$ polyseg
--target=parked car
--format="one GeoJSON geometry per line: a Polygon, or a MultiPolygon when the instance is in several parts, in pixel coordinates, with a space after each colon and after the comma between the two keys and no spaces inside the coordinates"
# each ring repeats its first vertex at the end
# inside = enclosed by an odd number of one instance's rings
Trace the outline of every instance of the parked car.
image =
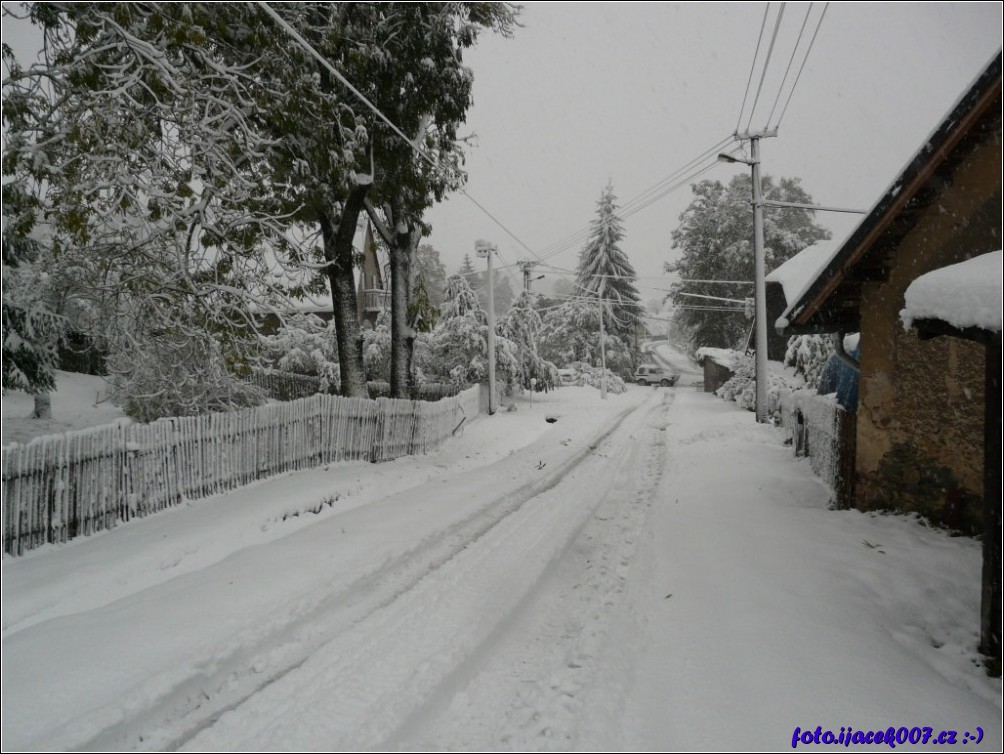
{"type": "Polygon", "coordinates": [[[671,369],[653,364],[643,364],[639,366],[634,374],[633,379],[640,385],[657,384],[661,386],[671,386],[675,385],[679,378],[679,374],[675,373],[671,369]]]}
{"type": "Polygon", "coordinates": [[[559,368],[557,371],[560,384],[565,385],[569,385],[574,384],[576,377],[574,370],[566,368],[559,368]]]}

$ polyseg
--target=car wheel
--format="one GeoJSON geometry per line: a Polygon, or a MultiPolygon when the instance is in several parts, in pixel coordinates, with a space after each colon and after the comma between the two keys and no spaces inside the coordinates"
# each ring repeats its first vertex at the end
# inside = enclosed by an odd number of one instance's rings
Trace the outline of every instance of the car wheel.
{"type": "Polygon", "coordinates": [[[672,383],[668,380],[667,379],[663,379],[660,381],[660,385],[664,387],[671,386],[672,383]]]}
{"type": "Polygon", "coordinates": [[[641,386],[645,386],[648,384],[646,380],[641,378],[637,380],[637,384],[641,386]]]}

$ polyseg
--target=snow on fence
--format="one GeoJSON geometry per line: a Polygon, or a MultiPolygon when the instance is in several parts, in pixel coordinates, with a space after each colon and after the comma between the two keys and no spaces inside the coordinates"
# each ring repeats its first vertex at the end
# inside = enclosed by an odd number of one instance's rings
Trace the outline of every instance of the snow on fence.
{"type": "Polygon", "coordinates": [[[118,522],[144,516],[185,501],[220,493],[270,476],[332,462],[353,460],[386,461],[403,455],[429,452],[457,432],[466,419],[478,413],[480,389],[476,386],[438,402],[348,398],[318,394],[300,400],[202,416],[162,419],[149,424],[117,424],[39,438],[27,444],[12,444],[2,449],[4,552],[18,555],[46,543],[60,542],[115,526],[118,522]]]}
{"type": "Polygon", "coordinates": [[[781,394],[781,424],[788,431],[796,456],[807,456],[815,473],[830,485],[837,493],[837,505],[845,507],[850,481],[848,475],[852,466],[854,450],[853,442],[856,417],[837,404],[835,395],[821,396],[810,390],[799,390],[781,394]]]}

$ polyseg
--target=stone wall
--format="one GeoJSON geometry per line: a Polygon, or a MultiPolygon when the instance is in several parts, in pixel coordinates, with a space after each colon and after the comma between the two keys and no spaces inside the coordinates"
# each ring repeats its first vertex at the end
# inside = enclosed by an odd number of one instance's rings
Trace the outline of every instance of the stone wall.
{"type": "Polygon", "coordinates": [[[918,512],[943,525],[969,532],[981,530],[984,386],[984,347],[948,336],[922,342],[913,331],[905,331],[899,318],[905,288],[921,274],[1001,247],[1000,145],[991,144],[959,169],[951,182],[947,182],[932,206],[920,216],[898,246],[888,250],[888,280],[863,284],[861,304],[861,375],[857,430],[855,506],[862,509],[895,509],[918,512]]]}

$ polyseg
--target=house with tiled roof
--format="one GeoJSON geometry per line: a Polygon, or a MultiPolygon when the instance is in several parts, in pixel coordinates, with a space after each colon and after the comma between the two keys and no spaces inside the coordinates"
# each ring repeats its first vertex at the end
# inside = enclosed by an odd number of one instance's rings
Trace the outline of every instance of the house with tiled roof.
{"type": "MultiPolygon", "coordinates": [[[[969,325],[959,326],[907,306],[906,291],[926,274],[1002,249],[1001,58],[999,53],[966,91],[854,231],[811,280],[775,324],[781,334],[860,332],[859,391],[851,479],[844,479],[852,506],[863,510],[890,509],[916,512],[941,525],[973,533],[984,532],[986,556],[996,563],[997,581],[984,600],[983,650],[1000,660],[1000,633],[1000,333],[969,325]],[[997,469],[996,486],[985,475],[990,452],[997,469]],[[937,330],[964,337],[927,337],[937,330]],[[911,311],[910,327],[904,327],[903,310],[911,311]]],[[[999,284],[1002,272],[999,264],[992,278],[999,284]]]]}

